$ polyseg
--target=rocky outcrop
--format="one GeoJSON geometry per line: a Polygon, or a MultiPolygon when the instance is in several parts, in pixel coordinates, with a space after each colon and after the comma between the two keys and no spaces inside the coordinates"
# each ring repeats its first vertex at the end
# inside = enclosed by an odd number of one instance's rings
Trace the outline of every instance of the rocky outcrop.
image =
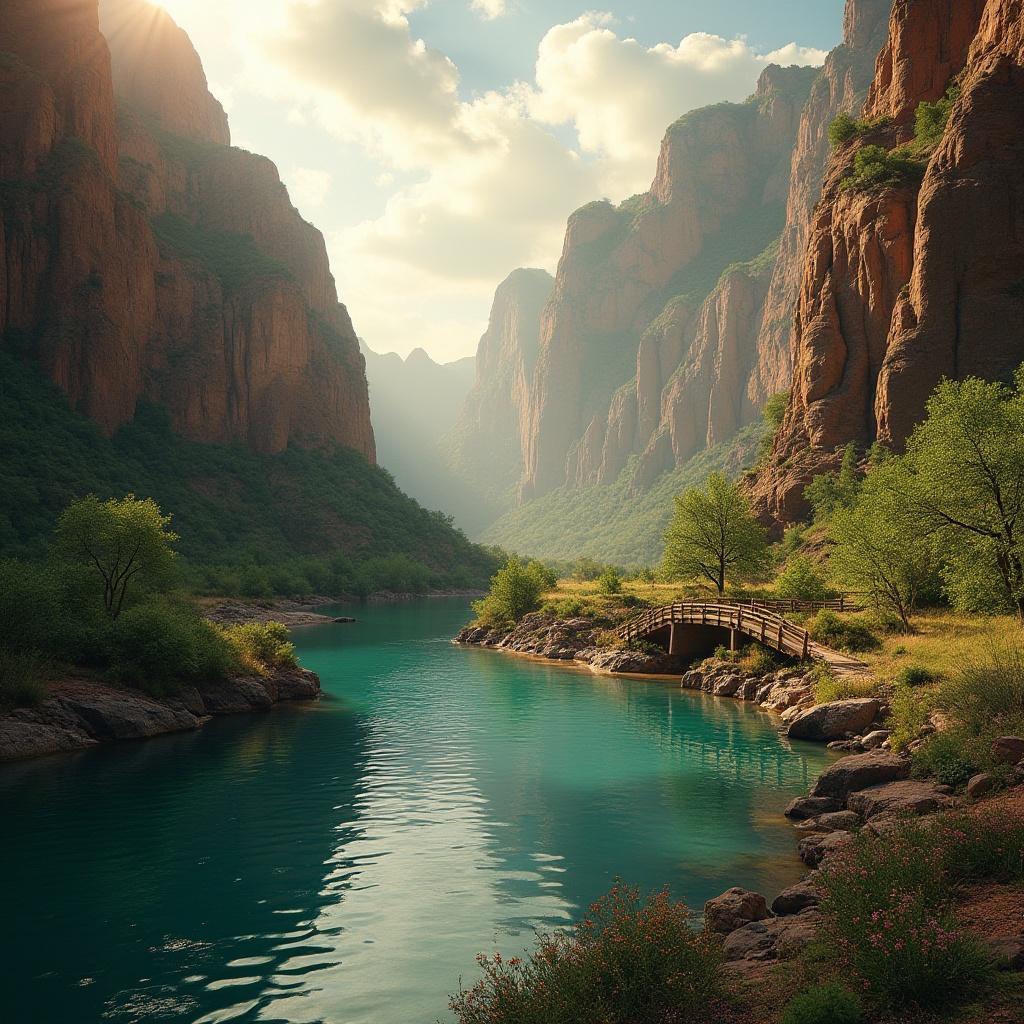
{"type": "Polygon", "coordinates": [[[929,781],[917,780],[903,780],[868,786],[850,794],[847,800],[848,809],[861,816],[864,820],[908,814],[919,815],[930,813],[953,804],[951,787],[937,785],[929,781]]]}
{"type": "Polygon", "coordinates": [[[460,417],[442,441],[448,466],[457,475],[480,490],[485,498],[503,509],[512,505],[523,468],[523,448],[530,389],[538,359],[542,313],[556,282],[545,270],[522,269],[514,271],[496,290],[487,330],[479,341],[476,357],[475,382],[465,400],[460,417]]]}
{"type": "Polygon", "coordinates": [[[788,734],[790,738],[824,742],[848,738],[862,733],[874,720],[880,708],[879,701],[869,698],[857,698],[821,704],[803,713],[789,725],[788,734]]]}
{"type": "Polygon", "coordinates": [[[96,0],[11,0],[0,8],[0,201],[0,321],[4,344],[36,359],[80,411],[111,432],[132,419],[140,395],[167,403],[176,429],[198,441],[242,442],[252,450],[277,453],[289,444],[343,444],[375,457],[363,365],[349,317],[337,298],[322,236],[297,215],[271,161],[229,147],[224,113],[208,92],[196,51],[164,12],[140,0],[110,2],[109,13],[120,25],[111,54],[99,27],[96,0]]]}
{"type": "Polygon", "coordinates": [[[225,679],[180,687],[171,697],[157,699],[138,692],[113,688],[90,680],[60,683],[39,707],[16,709],[0,716],[0,762],[84,749],[98,743],[147,738],[163,734],[199,728],[210,716],[267,710],[278,702],[316,699],[320,694],[320,680],[314,673],[302,669],[279,670],[265,677],[225,679]]]}
{"type": "Polygon", "coordinates": [[[845,802],[850,793],[859,791],[874,785],[905,780],[909,777],[910,761],[884,751],[873,751],[869,753],[844,757],[822,772],[811,791],[811,797],[830,798],[845,802]]]}
{"type": "Polygon", "coordinates": [[[747,923],[763,921],[771,916],[763,895],[734,886],[721,895],[705,903],[704,912],[704,923],[706,931],[724,935],[728,935],[747,923]]]}
{"type": "Polygon", "coordinates": [[[864,113],[892,120],[834,152],[812,229],[797,317],[792,399],[768,466],[754,488],[764,514],[786,522],[807,511],[801,492],[812,475],[835,464],[836,450],[853,441],[864,447],[877,439],[898,450],[923,414],[926,399],[942,377],[1006,379],[1024,358],[1024,302],[1019,271],[1024,255],[1020,219],[1024,196],[1024,168],[1017,154],[1024,131],[1024,51],[1019,0],[969,0],[961,5],[939,0],[899,0],[893,7],[889,36],[864,113]],[[960,93],[941,142],[927,160],[923,183],[861,191],[842,187],[857,148],[870,143],[890,149],[911,139],[917,105],[938,100],[959,72],[960,93]]]}

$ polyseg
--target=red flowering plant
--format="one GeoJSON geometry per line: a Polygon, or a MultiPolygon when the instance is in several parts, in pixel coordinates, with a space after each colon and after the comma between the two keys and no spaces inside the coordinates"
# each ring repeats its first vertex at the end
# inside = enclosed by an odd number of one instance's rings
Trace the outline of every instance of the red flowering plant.
{"type": "Polygon", "coordinates": [[[690,926],[690,913],[683,903],[673,903],[667,890],[643,898],[638,888],[618,884],[593,906],[572,934],[540,935],[532,954],[507,960],[499,954],[477,957],[483,976],[473,987],[451,998],[450,1004],[461,1024],[684,1024],[699,1019],[699,1012],[719,992],[720,944],[690,926]]]}

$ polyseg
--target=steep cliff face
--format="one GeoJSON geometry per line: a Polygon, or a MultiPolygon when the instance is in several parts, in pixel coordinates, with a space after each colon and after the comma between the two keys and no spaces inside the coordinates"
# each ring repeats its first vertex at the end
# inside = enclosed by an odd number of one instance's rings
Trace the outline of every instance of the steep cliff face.
{"type": "Polygon", "coordinates": [[[812,474],[830,466],[837,449],[851,440],[865,446],[877,439],[898,449],[923,414],[925,400],[942,376],[1004,378],[1024,359],[1024,290],[1021,285],[1024,172],[1018,153],[1024,134],[1024,53],[1021,48],[1021,0],[970,0],[955,4],[942,0],[897,0],[892,13],[889,44],[880,58],[865,113],[890,117],[894,123],[835,151],[829,167],[823,200],[813,227],[798,312],[792,400],[768,466],[755,490],[765,513],[786,521],[806,512],[801,492],[812,474]],[[842,187],[857,147],[868,142],[890,148],[913,137],[912,123],[919,103],[936,101],[961,69],[961,91],[940,144],[927,158],[923,184],[859,190],[842,187]]]}
{"type": "Polygon", "coordinates": [[[679,361],[677,338],[668,339],[669,353],[656,344],[642,345],[645,333],[660,316],[686,309],[695,314],[728,264],[754,257],[774,241],[784,225],[790,163],[801,111],[816,73],[813,69],[770,67],[764,72],[755,95],[746,104],[722,104],[689,114],[670,128],[663,143],[652,190],[615,208],[607,203],[590,204],[570,219],[553,295],[542,318],[540,355],[532,389],[524,449],[523,500],[538,496],[564,484],[602,482],[622,463],[624,451],[641,452],[647,441],[639,425],[653,422],[652,410],[679,361]],[[633,398],[615,392],[635,375],[645,388],[633,398]],[[637,365],[642,350],[651,354],[644,366],[637,365]],[[609,439],[607,458],[603,452],[605,437],[609,439]]]}
{"type": "Polygon", "coordinates": [[[518,269],[497,288],[487,328],[477,347],[475,384],[467,396],[460,417],[442,441],[448,464],[458,476],[479,488],[486,500],[500,508],[507,507],[522,474],[523,426],[527,418],[529,391],[539,352],[542,312],[556,282],[549,273],[539,269],[518,269]]]}
{"type": "Polygon", "coordinates": [[[361,354],[345,308],[338,303],[321,235],[297,215],[271,162],[227,147],[227,119],[207,90],[198,57],[185,36],[163,12],[140,0],[109,0],[105,13],[118,27],[114,69],[98,20],[96,0],[9,0],[0,11],[0,198],[0,317],[5,343],[35,357],[80,410],[111,432],[131,419],[140,394],[167,402],[177,430],[200,441],[241,441],[254,450],[275,453],[293,442],[308,445],[336,442],[353,447],[372,460],[375,452],[361,354]]]}

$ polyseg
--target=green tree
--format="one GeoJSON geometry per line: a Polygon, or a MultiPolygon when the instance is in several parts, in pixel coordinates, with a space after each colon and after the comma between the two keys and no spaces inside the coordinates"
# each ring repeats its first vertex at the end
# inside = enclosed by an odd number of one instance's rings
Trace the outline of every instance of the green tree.
{"type": "Polygon", "coordinates": [[[857,122],[847,112],[840,112],[836,118],[830,125],[828,129],[829,142],[833,148],[839,148],[858,134],[857,122]]]}
{"type": "Polygon", "coordinates": [[[828,522],[837,509],[851,507],[856,498],[860,482],[858,467],[857,445],[851,441],[846,447],[839,472],[832,472],[815,476],[804,490],[804,497],[811,506],[814,521],[818,523],[828,522]]]}
{"type": "Polygon", "coordinates": [[[783,422],[790,398],[790,392],[781,392],[772,396],[766,403],[762,411],[762,415],[765,419],[767,428],[759,443],[757,462],[760,464],[770,456],[775,437],[783,422]]]}
{"type": "Polygon", "coordinates": [[[521,618],[539,607],[540,599],[546,588],[540,574],[526,566],[517,557],[512,557],[492,579],[489,593],[485,598],[472,604],[480,623],[490,627],[506,627],[518,622],[521,618]]]}
{"type": "Polygon", "coordinates": [[[607,595],[613,595],[621,593],[622,589],[622,580],[617,566],[613,565],[608,565],[598,580],[600,593],[607,595]]]}
{"type": "Polygon", "coordinates": [[[947,590],[953,600],[963,604],[971,593],[996,594],[1024,620],[1024,366],[1017,372],[1013,387],[972,378],[959,382],[943,380],[927,405],[927,419],[915,429],[908,443],[906,460],[915,480],[910,496],[920,532],[936,532],[942,542],[947,590]]]}
{"type": "Polygon", "coordinates": [[[558,582],[558,575],[552,568],[542,561],[537,559],[532,559],[527,565],[527,571],[535,575],[542,585],[543,590],[553,590],[557,588],[558,582]]]}
{"type": "Polygon", "coordinates": [[[168,529],[171,517],[162,515],[160,508],[152,499],[137,500],[131,493],[123,499],[112,499],[102,502],[94,495],[72,502],[61,515],[56,530],[55,556],[60,560],[83,565],[102,581],[104,610],[112,622],[120,615],[129,591],[157,587],[166,582],[173,568],[175,555],[172,545],[180,538],[168,529]]]}
{"type": "Polygon", "coordinates": [[[830,568],[834,577],[847,589],[868,592],[877,607],[886,608],[896,613],[906,629],[910,630],[910,617],[922,591],[936,576],[934,539],[923,529],[910,497],[916,484],[902,460],[892,459],[868,473],[853,506],[836,508],[830,523],[830,532],[834,545],[830,558],[830,568]]]}
{"type": "Polygon", "coordinates": [[[775,587],[777,595],[803,601],[817,602],[825,600],[826,590],[826,578],[811,559],[801,554],[792,555],[783,570],[777,578],[775,587]]]}
{"type": "Polygon", "coordinates": [[[664,537],[666,544],[662,570],[668,579],[704,579],[714,585],[720,597],[724,592],[727,580],[731,576],[747,579],[761,577],[767,570],[771,559],[766,531],[755,520],[747,498],[735,483],[728,481],[722,473],[711,473],[704,488],[691,488],[675,498],[675,512],[664,537]]]}

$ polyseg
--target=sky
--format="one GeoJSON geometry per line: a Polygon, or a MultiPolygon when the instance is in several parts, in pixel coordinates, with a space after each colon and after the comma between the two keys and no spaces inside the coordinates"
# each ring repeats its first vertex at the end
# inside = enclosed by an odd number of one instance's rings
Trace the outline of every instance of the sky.
{"type": "Polygon", "coordinates": [[[420,346],[440,363],[474,353],[497,285],[517,266],[556,268],[568,215],[582,204],[604,197],[616,203],[650,187],[664,130],[680,115],[709,103],[746,98],[766,64],[819,64],[842,37],[843,0],[638,0],[593,10],[569,0],[201,0],[162,0],[161,4],[190,35],[204,63],[211,90],[228,110],[234,144],[274,159],[300,213],[324,233],[341,300],[348,306],[358,333],[375,351],[405,354],[420,346]]]}

